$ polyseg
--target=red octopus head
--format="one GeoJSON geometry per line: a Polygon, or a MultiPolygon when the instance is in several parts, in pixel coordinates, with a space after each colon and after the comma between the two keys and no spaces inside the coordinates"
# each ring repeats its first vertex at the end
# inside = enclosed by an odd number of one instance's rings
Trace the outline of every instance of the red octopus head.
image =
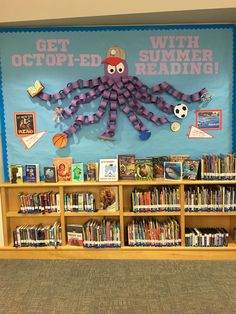
{"type": "Polygon", "coordinates": [[[122,48],[116,46],[109,48],[107,51],[107,58],[102,61],[104,65],[104,70],[105,76],[107,76],[117,82],[118,81],[123,77],[128,75],[128,66],[125,60],[126,56],[125,57],[125,52],[122,48]]]}

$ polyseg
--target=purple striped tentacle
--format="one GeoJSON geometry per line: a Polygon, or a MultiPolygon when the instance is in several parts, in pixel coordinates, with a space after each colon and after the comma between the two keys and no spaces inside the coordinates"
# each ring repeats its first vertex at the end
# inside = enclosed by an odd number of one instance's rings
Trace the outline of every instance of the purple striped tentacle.
{"type": "Polygon", "coordinates": [[[50,101],[52,97],[53,96],[49,94],[44,92],[40,92],[38,95],[39,98],[44,101],[50,101]]]}
{"type": "Polygon", "coordinates": [[[166,92],[166,91],[169,87],[173,87],[169,84],[170,83],[164,82],[161,83],[157,85],[154,85],[151,89],[153,93],[161,93],[166,92]]]}
{"type": "Polygon", "coordinates": [[[39,98],[44,101],[57,101],[63,99],[69,94],[76,90],[76,89],[89,88],[97,88],[100,84],[101,86],[103,81],[105,84],[108,80],[108,79],[104,77],[105,78],[99,78],[91,80],[82,80],[80,79],[76,81],[72,82],[70,82],[63,88],[60,91],[53,94],[49,94],[42,91],[38,95],[39,98]]]}
{"type": "Polygon", "coordinates": [[[164,112],[168,114],[173,114],[174,112],[174,105],[171,105],[166,102],[162,97],[156,97],[158,98],[152,97],[151,100],[151,102],[155,104],[157,107],[159,109],[164,112]]]}
{"type": "Polygon", "coordinates": [[[102,99],[101,103],[98,109],[95,113],[96,116],[98,121],[97,122],[102,118],[104,114],[109,103],[106,100],[102,99]]]}
{"type": "Polygon", "coordinates": [[[118,106],[117,101],[111,101],[110,103],[109,116],[107,126],[107,128],[103,134],[101,134],[100,138],[107,139],[108,139],[112,138],[115,134],[116,126],[117,114],[117,110],[118,106]]]}
{"type": "Polygon", "coordinates": [[[103,98],[109,100],[117,102],[118,96],[117,92],[113,90],[109,91],[111,90],[104,90],[103,93],[103,98]]]}
{"type": "Polygon", "coordinates": [[[130,113],[126,115],[132,124],[134,128],[140,132],[148,131],[148,130],[141,120],[138,118],[134,111],[133,111],[129,108],[130,109],[130,113]]]}
{"type": "Polygon", "coordinates": [[[137,89],[139,88],[132,90],[132,97],[143,102],[147,104],[151,103],[151,100],[152,96],[148,90],[144,89],[137,89]]]}
{"type": "MultiPolygon", "coordinates": [[[[148,110],[141,104],[137,101],[136,100],[134,101],[135,105],[133,107],[133,101],[131,104],[132,108],[135,112],[136,114],[140,115],[146,119],[154,123],[155,124],[162,124],[169,123],[167,117],[163,116],[160,117],[154,113],[148,110]]],[[[130,106],[130,103],[129,104],[130,106]]]]}
{"type": "Polygon", "coordinates": [[[71,117],[74,113],[78,111],[80,103],[81,104],[89,103],[92,100],[97,99],[99,96],[99,92],[98,94],[94,88],[87,93],[82,93],[74,97],[67,109],[66,108],[62,110],[61,114],[64,118],[71,117]]]}
{"type": "Polygon", "coordinates": [[[166,82],[164,82],[154,86],[152,88],[152,92],[155,93],[160,93],[165,92],[168,94],[169,94],[179,100],[190,103],[193,102],[197,102],[201,101],[201,98],[203,94],[207,94],[208,92],[206,88],[204,88],[197,92],[192,94],[186,94],[173,87],[173,86],[166,82]]]}

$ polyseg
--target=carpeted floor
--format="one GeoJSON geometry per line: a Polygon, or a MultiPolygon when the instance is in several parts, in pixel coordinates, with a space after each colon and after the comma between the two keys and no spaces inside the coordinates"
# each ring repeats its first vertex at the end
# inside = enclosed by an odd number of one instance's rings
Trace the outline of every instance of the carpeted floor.
{"type": "Polygon", "coordinates": [[[236,262],[217,261],[213,262],[205,261],[86,261],[45,261],[23,260],[0,260],[0,314],[27,313],[46,313],[111,314],[147,314],[151,313],[190,314],[229,314],[236,313],[236,262]]]}

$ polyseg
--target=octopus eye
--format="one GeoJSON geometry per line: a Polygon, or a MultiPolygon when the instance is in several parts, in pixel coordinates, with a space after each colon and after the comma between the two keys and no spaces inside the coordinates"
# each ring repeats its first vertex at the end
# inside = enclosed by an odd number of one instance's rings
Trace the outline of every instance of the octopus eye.
{"type": "Polygon", "coordinates": [[[108,65],[107,70],[109,74],[114,74],[115,72],[116,67],[111,65],[108,65]]]}
{"type": "Polygon", "coordinates": [[[118,72],[119,73],[123,73],[124,71],[124,64],[123,63],[119,63],[116,67],[116,69],[118,72]]]}

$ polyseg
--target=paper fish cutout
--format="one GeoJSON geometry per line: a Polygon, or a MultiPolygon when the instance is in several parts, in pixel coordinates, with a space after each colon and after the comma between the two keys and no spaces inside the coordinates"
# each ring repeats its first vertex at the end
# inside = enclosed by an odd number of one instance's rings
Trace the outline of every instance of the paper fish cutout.
{"type": "Polygon", "coordinates": [[[38,80],[36,80],[34,84],[34,86],[30,86],[27,90],[27,91],[31,97],[34,97],[40,93],[44,88],[44,87],[40,81],[38,80]]]}
{"type": "Polygon", "coordinates": [[[206,132],[192,125],[192,126],[189,127],[190,129],[189,135],[188,133],[187,136],[189,138],[213,138],[213,136],[206,132]]]}

